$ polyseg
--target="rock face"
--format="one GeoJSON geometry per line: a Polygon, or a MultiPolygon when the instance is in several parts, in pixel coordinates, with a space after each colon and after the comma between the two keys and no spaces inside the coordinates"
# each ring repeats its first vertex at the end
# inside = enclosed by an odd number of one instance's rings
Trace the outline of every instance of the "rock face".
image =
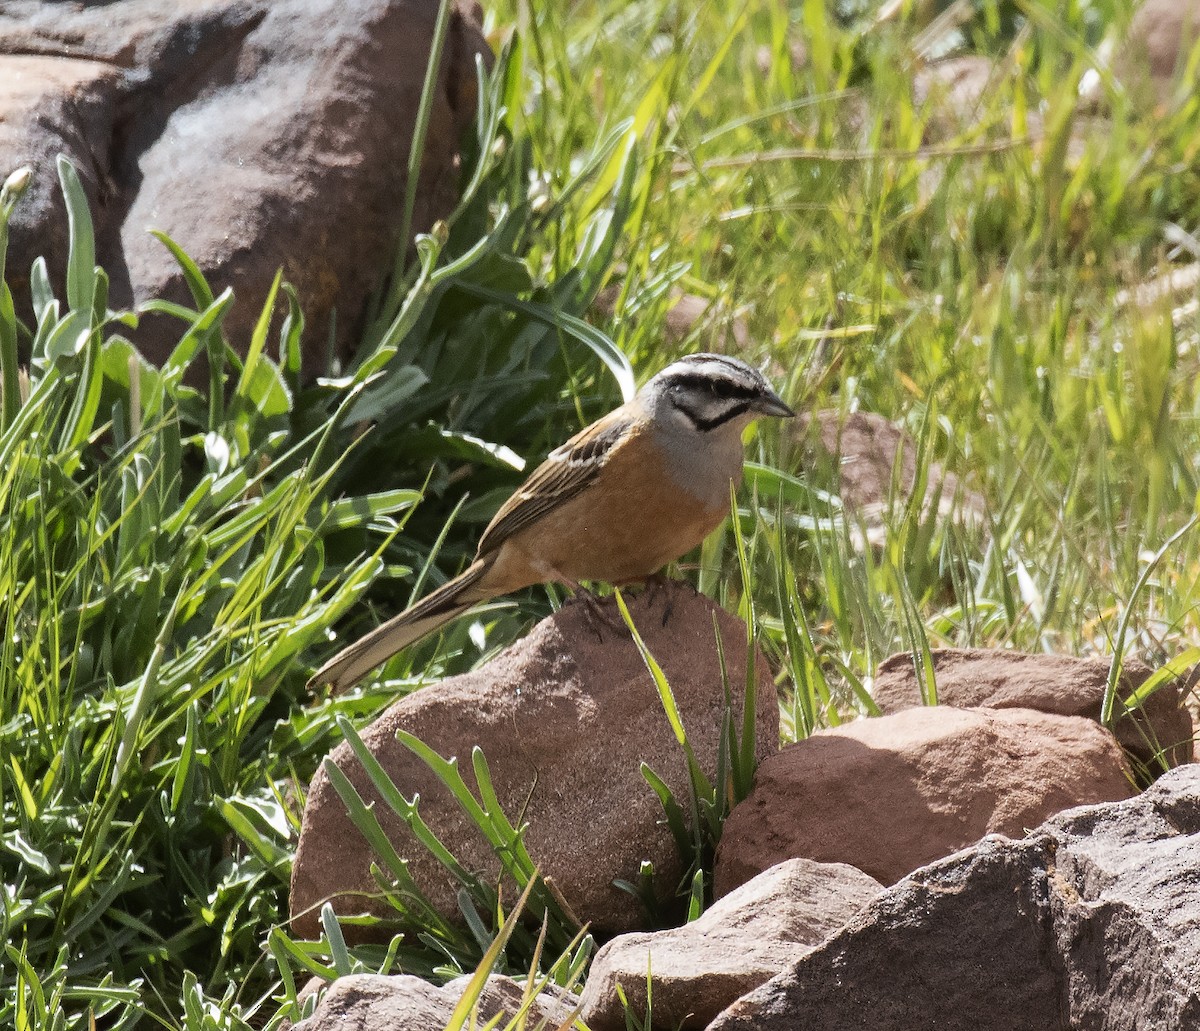
{"type": "MultiPolygon", "coordinates": [[[[350,1028],[383,1029],[390,1031],[425,1031],[446,1026],[470,978],[460,978],[440,988],[411,975],[392,975],[358,974],[340,978],[329,987],[313,1015],[295,1026],[296,1031],[345,1031],[350,1028]]],[[[496,1015],[512,1018],[521,1007],[523,988],[509,978],[492,975],[481,994],[476,1012],[476,1026],[483,1026],[496,1015]]],[[[528,1011],[529,1026],[534,1027],[543,1019],[552,1027],[561,1025],[571,1017],[572,1007],[548,994],[536,996],[528,1011]]]]}
{"type": "MultiPolygon", "coordinates": [[[[917,487],[917,443],[903,428],[872,412],[855,412],[845,415],[832,409],[798,416],[791,431],[812,459],[828,473],[831,489],[838,493],[852,517],[861,520],[861,533],[856,536],[857,546],[881,547],[886,540],[888,512],[893,504],[903,506],[917,487]]],[[[981,521],[985,506],[982,496],[965,488],[954,474],[944,470],[938,463],[930,463],[923,501],[924,511],[963,520],[969,526],[981,521]]]]}
{"type": "Polygon", "coordinates": [[[802,1027],[833,1031],[910,1031],[915,1027],[954,1031],[1009,1031],[1018,1027],[1046,1031],[1109,1031],[1200,1027],[1200,880],[1200,768],[1186,765],[1168,773],[1137,799],[1060,813],[1024,842],[991,837],[962,853],[915,873],[879,897],[830,941],[730,1007],[710,1025],[711,1031],[774,1031],[802,1027]]]}
{"type": "Polygon", "coordinates": [[[853,865],[889,885],[917,868],[963,848],[992,832],[1020,836],[1053,814],[1075,805],[1130,797],[1132,790],[1120,751],[1112,735],[1090,720],[1017,709],[958,709],[943,705],[909,710],[816,733],[768,758],[759,768],[752,792],[728,817],[717,854],[714,890],[719,897],[776,863],[795,856],[853,865]]]}
{"type": "Polygon", "coordinates": [[[625,1031],[625,1011],[616,991],[619,984],[638,1019],[645,1015],[647,975],[652,976],[653,1026],[667,1028],[702,1028],[735,999],[770,979],[819,945],[883,890],[877,881],[853,867],[794,859],[773,867],[720,900],[693,923],[661,932],[624,934],[608,942],[594,958],[582,998],[582,1018],[592,1031],[625,1031]]]}
{"type": "MultiPolygon", "coordinates": [[[[651,678],[626,629],[620,625],[613,599],[606,599],[599,616],[583,603],[567,605],[482,669],[419,690],[390,708],[361,735],[405,797],[420,793],[420,815],[466,867],[495,878],[500,867],[482,837],[426,765],[395,739],[398,728],[408,731],[443,756],[459,756],[464,778],[472,784],[469,757],[474,745],[482,747],[501,806],[510,819],[529,823],[525,841],[529,852],[578,917],[600,932],[639,929],[644,918],[632,896],[612,886],[615,877],[637,881],[641,861],[653,861],[658,892],[669,898],[682,872],[674,841],[664,824],[661,806],[639,771],[642,760],[665,779],[682,802],[687,796],[686,765],[651,678]]],[[[631,616],[671,684],[683,722],[702,766],[713,777],[724,695],[713,625],[716,616],[736,703],[741,696],[737,681],[746,659],[744,625],[683,585],[670,584],[629,599],[631,616]]],[[[369,911],[395,916],[382,902],[364,901],[352,892],[378,892],[369,870],[373,857],[323,770],[310,788],[292,879],[291,908],[294,929],[302,935],[317,935],[317,904],[331,898],[338,913],[369,911]]],[[[416,879],[442,912],[457,919],[456,886],[388,807],[377,800],[375,812],[416,879]]],[[[778,704],[767,663],[758,658],[757,754],[772,754],[778,743],[778,704]]],[[[377,797],[357,760],[344,744],[330,756],[369,801],[377,797]]]]}
{"type": "MultiPolygon", "coordinates": [[[[231,285],[239,299],[224,324],[234,348],[243,352],[276,268],[298,287],[308,318],[309,362],[324,352],[331,310],[337,305],[340,343],[351,343],[356,316],[397,245],[407,157],[438,5],[437,0],[375,0],[351,5],[330,0],[198,0],[173,6],[142,0],[67,5],[49,0],[15,0],[0,8],[0,176],[24,163],[34,167],[34,187],[14,216],[9,267],[17,303],[27,303],[26,275],[35,256],[44,254],[55,276],[66,267],[66,221],[57,185],[53,156],[64,151],[80,172],[96,220],[98,258],[112,278],[112,301],[122,305],[159,296],[188,302],[185,284],[168,252],[145,230],[162,228],[184,247],[208,276],[216,292],[231,285]]],[[[488,55],[473,14],[457,12],[443,58],[423,161],[415,225],[423,228],[454,205],[458,137],[474,115],[475,55],[488,55]]],[[[147,356],[160,361],[180,336],[179,324],[158,316],[144,320],[136,340],[147,356]]]]}
{"type": "MultiPolygon", "coordinates": [[[[960,707],[1019,708],[1099,720],[1109,666],[1109,660],[989,649],[936,649],[931,652],[939,703],[960,707]]],[[[1143,762],[1151,762],[1156,752],[1163,749],[1170,766],[1192,761],[1192,722],[1178,686],[1168,683],[1116,724],[1116,735],[1122,746],[1143,762]]],[[[874,699],[883,713],[892,713],[921,704],[920,688],[909,652],[892,655],[879,665],[874,680],[874,699]]],[[[1123,662],[1119,698],[1126,699],[1151,675],[1151,669],[1138,661],[1123,662]]]]}

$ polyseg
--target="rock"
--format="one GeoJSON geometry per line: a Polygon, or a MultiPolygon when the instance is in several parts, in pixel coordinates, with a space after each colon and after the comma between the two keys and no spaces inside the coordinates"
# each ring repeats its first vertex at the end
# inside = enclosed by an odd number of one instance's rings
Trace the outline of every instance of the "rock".
{"type": "Polygon", "coordinates": [[[832,1031],[910,1031],[914,1028],[965,1031],[1060,1028],[1058,984],[1043,955],[1053,935],[1046,897],[1047,867],[1053,863],[1048,839],[1028,843],[987,839],[963,854],[936,864],[905,879],[877,899],[825,945],[730,1006],[709,1025],[710,1031],[782,1031],[800,1027],[832,1031]]]}
{"type": "MultiPolygon", "coordinates": [[[[653,862],[658,893],[670,899],[683,870],[659,802],[638,770],[642,760],[666,780],[686,808],[688,778],[683,753],[675,739],[653,682],[609,598],[597,616],[583,603],[569,605],[536,626],[527,637],[478,670],[418,690],[391,707],[364,732],[362,737],[407,798],[419,792],[421,816],[467,868],[494,880],[499,868],[491,849],[426,765],[395,739],[398,728],[410,732],[443,756],[459,756],[465,780],[473,785],[469,756],[474,745],[482,747],[501,806],[510,819],[528,822],[525,846],[580,920],[602,933],[639,929],[644,918],[632,896],[612,885],[615,878],[637,881],[642,860],[653,862]]],[[[746,662],[744,625],[684,585],[668,583],[628,599],[632,617],[667,676],[700,764],[713,777],[724,695],[712,624],[719,626],[735,700],[742,696],[737,683],[746,662]]],[[[355,891],[378,891],[369,869],[373,857],[323,770],[310,787],[292,878],[291,911],[297,934],[316,936],[318,903],[330,898],[339,914],[366,911],[395,916],[384,903],[355,897],[355,891]]],[[[401,818],[377,800],[376,813],[417,880],[442,912],[457,920],[456,885],[434,859],[412,840],[401,818]]],[[[778,740],[777,699],[767,662],[758,658],[757,755],[774,753],[778,740]]],[[[330,756],[369,801],[377,797],[358,762],[344,743],[330,756]]],[[[348,938],[361,931],[345,927],[348,938]]]]}
{"type": "MultiPolygon", "coordinates": [[[[61,149],[75,162],[93,205],[99,261],[111,275],[113,304],[126,305],[159,296],[189,302],[182,276],[166,250],[145,230],[165,229],[195,259],[217,292],[231,285],[239,298],[224,325],[232,345],[244,354],[270,282],[281,265],[306,305],[308,366],[317,371],[335,305],[342,352],[353,342],[356,317],[396,248],[408,150],[438,6],[437,0],[379,0],[357,5],[327,0],[204,0],[166,7],[149,0],[66,6],[53,0],[15,0],[0,15],[0,170],[31,164],[35,173],[34,195],[14,219],[10,260],[17,302],[27,304],[23,278],[35,257],[44,253],[53,274],[61,277],[66,261],[66,232],[53,159],[61,149]]],[[[459,10],[453,20],[427,135],[415,225],[426,228],[455,201],[458,138],[474,114],[475,56],[489,54],[472,15],[459,10]]],[[[135,340],[149,357],[161,361],[181,335],[179,323],[160,315],[144,319],[135,340]]]]}
{"type": "MultiPolygon", "coordinates": [[[[489,976],[479,997],[476,1026],[481,1026],[497,1014],[503,1013],[510,1018],[519,1011],[525,1000],[525,986],[509,977],[494,974],[489,976]]],[[[534,998],[527,1011],[527,1028],[535,1028],[543,1021],[547,1021],[550,1028],[565,1027],[577,1012],[580,1001],[578,996],[550,984],[534,998]]],[[[462,975],[443,986],[443,992],[453,997],[456,1003],[465,993],[474,975],[462,975]]]]}
{"type": "Polygon", "coordinates": [[[1165,774],[1140,796],[1127,802],[1073,810],[1051,818],[1041,830],[1057,841],[1051,895],[1058,959],[1065,971],[1066,995],[1073,1028],[1200,1028],[1200,848],[1200,768],[1189,764],[1165,774]]]}
{"type": "Polygon", "coordinates": [[[603,947],[593,961],[582,999],[582,1017],[591,1031],[625,1031],[625,1012],[616,991],[619,984],[639,1021],[645,1016],[647,973],[652,974],[653,1026],[667,1028],[702,1028],[734,1000],[773,977],[821,943],[883,890],[877,881],[853,867],[794,858],[774,866],[716,902],[697,921],[675,929],[617,936],[603,947]]]}
{"type": "MultiPolygon", "coordinates": [[[[817,466],[817,476],[829,482],[832,490],[839,495],[851,518],[861,521],[854,538],[857,547],[882,547],[887,538],[888,515],[893,506],[902,508],[916,488],[917,444],[904,429],[875,413],[855,412],[844,414],[834,410],[824,410],[809,414],[801,413],[793,423],[795,438],[803,444],[810,464],[817,466]]],[[[946,471],[936,462],[929,463],[923,513],[957,519],[969,526],[981,525],[986,505],[981,495],[967,489],[954,474],[946,471]]]]}
{"type": "Polygon", "coordinates": [[[387,976],[372,974],[354,974],[337,979],[325,992],[312,1016],[295,1025],[296,1031],[343,1031],[348,1028],[388,1028],[397,1031],[427,1031],[447,1024],[455,1006],[455,1000],[430,983],[410,975],[387,976]]]}
{"type": "MultiPolygon", "coordinates": [[[[960,707],[1023,708],[1069,716],[1081,716],[1098,721],[1110,663],[1108,659],[1072,657],[994,649],[936,649],[931,652],[939,703],[960,707]]],[[[1169,683],[1147,698],[1142,708],[1131,711],[1115,725],[1117,738],[1122,746],[1143,763],[1151,764],[1157,751],[1165,749],[1168,766],[1192,761],[1192,723],[1179,687],[1169,683]]],[[[879,665],[874,678],[873,696],[881,711],[888,714],[921,704],[921,694],[910,653],[893,654],[879,665]]],[[[1152,674],[1150,668],[1139,661],[1124,661],[1119,696],[1125,699],[1152,674]]]]}
{"type": "MultiPolygon", "coordinates": [[[[669,342],[677,344],[685,340],[698,330],[702,332],[706,348],[717,350],[744,350],[750,343],[749,330],[741,313],[732,310],[719,299],[715,300],[687,293],[674,286],[668,294],[668,307],[664,320],[664,336],[669,342]]],[[[593,302],[595,310],[605,318],[612,318],[621,292],[621,285],[613,284],[600,291],[593,302]]]]}
{"type": "MultiPolygon", "coordinates": [[[[57,155],[64,152],[76,166],[93,211],[97,210],[102,185],[97,169],[107,166],[110,142],[115,132],[117,86],[120,80],[120,70],[100,61],[70,60],[38,55],[0,56],[0,179],[24,163],[36,170],[28,191],[13,212],[5,278],[13,289],[15,303],[28,306],[30,268],[38,254],[47,254],[51,269],[61,274],[67,259],[67,220],[55,169],[57,155]]],[[[0,27],[6,17],[0,12],[0,27]]]]}
{"type": "MultiPolygon", "coordinates": [[[[1169,102],[1176,86],[1180,82],[1191,52],[1200,34],[1200,4],[1193,0],[1144,0],[1134,14],[1123,43],[1113,62],[1118,79],[1134,93],[1136,99],[1164,106],[1169,102]]],[[[1188,83],[1189,90],[1194,88],[1194,83],[1188,83]]]]}
{"type": "MultiPolygon", "coordinates": [[[[411,975],[356,974],[340,978],[329,986],[312,1016],[295,1025],[296,1031],[345,1031],[352,1028],[367,1031],[428,1031],[446,1026],[471,977],[459,978],[440,988],[411,975]]],[[[517,1013],[523,1001],[523,987],[509,978],[492,974],[480,995],[475,1016],[475,1026],[482,1026],[499,1014],[508,1019],[517,1013]]],[[[545,1019],[552,1026],[560,1026],[570,1019],[572,1008],[550,995],[542,994],[535,998],[528,1011],[530,1028],[545,1019]]]]}
{"type": "Polygon", "coordinates": [[[718,850],[714,879],[715,893],[720,897],[776,863],[798,855],[822,862],[847,863],[890,885],[917,868],[967,846],[990,832],[1019,836],[1060,810],[1076,805],[1128,797],[1133,791],[1115,738],[1091,720],[1018,709],[960,709],[942,705],[907,710],[822,731],[783,749],[760,765],[751,794],[729,814],[718,850]]]}
{"type": "Polygon", "coordinates": [[[948,58],[920,65],[913,74],[913,98],[916,109],[926,109],[928,120],[924,138],[926,143],[944,141],[978,124],[988,96],[1009,73],[986,56],[972,54],[948,58]]]}
{"type": "Polygon", "coordinates": [[[1010,1031],[1014,1028],[1107,1031],[1200,1027],[1200,881],[1200,768],[1188,765],[1169,772],[1138,798],[1061,813],[1023,842],[988,837],[969,850],[916,872],[879,897],[822,947],[731,1006],[710,1025],[710,1031],[774,1031],[802,1027],[831,1031],[910,1031],[915,1027],[954,1031],[1010,1031]]]}

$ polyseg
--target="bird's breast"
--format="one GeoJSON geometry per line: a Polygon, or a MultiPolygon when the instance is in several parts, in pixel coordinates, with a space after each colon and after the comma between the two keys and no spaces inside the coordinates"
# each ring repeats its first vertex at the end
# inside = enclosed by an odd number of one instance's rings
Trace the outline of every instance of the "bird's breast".
{"type": "Polygon", "coordinates": [[[617,583],[644,578],[699,545],[728,514],[730,482],[740,480],[741,468],[740,440],[734,462],[710,449],[708,455],[680,454],[646,441],[632,440],[611,451],[604,467],[587,488],[505,542],[502,562],[515,568],[527,564],[552,569],[558,576],[575,581],[599,580],[617,583]]]}

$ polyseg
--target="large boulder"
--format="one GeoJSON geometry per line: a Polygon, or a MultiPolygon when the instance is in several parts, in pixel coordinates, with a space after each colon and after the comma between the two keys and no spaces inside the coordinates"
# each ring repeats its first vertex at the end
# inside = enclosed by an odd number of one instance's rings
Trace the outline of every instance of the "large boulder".
{"type": "Polygon", "coordinates": [[[1060,810],[1081,804],[1128,798],[1134,791],[1115,738],[1091,720],[1018,709],[962,709],[938,706],[912,709],[819,732],[780,751],[760,765],[752,792],[728,817],[717,854],[714,891],[721,896],[771,866],[793,856],[853,865],[889,885],[912,871],[995,832],[1017,837],[1060,810]]]}
{"type": "MultiPolygon", "coordinates": [[[[57,186],[53,157],[63,151],[78,168],[96,219],[98,259],[111,276],[113,302],[125,305],[155,297],[189,301],[183,277],[166,250],[146,230],[166,230],[194,258],[217,292],[231,285],[239,299],[225,323],[232,345],[243,353],[271,280],[279,267],[300,292],[308,319],[308,366],[317,369],[336,305],[339,344],[344,351],[354,339],[357,316],[397,247],[408,154],[437,11],[438,0],[380,0],[351,4],[330,0],[202,0],[170,6],[147,0],[68,4],[45,0],[15,0],[0,7],[0,175],[26,163],[35,169],[34,189],[14,216],[9,267],[17,303],[27,303],[25,280],[34,257],[45,255],[54,276],[65,268],[66,222],[57,186]]],[[[489,55],[474,13],[456,9],[439,74],[420,175],[415,228],[422,229],[451,208],[456,197],[458,140],[474,115],[475,57],[489,55]]],[[[179,324],[158,315],[144,319],[135,340],[150,358],[162,361],[180,335],[179,324]]]]}
{"type": "MultiPolygon", "coordinates": [[[[510,820],[528,823],[525,841],[529,853],[577,917],[602,933],[640,929],[645,918],[634,898],[612,884],[617,878],[638,882],[642,861],[653,862],[656,889],[667,903],[684,871],[659,801],[639,770],[643,761],[665,779],[685,807],[689,782],[684,754],[673,733],[653,680],[610,598],[600,603],[573,603],[537,625],[529,635],[478,670],[418,690],[389,709],[363,732],[363,739],[405,796],[420,795],[420,816],[467,868],[495,881],[500,865],[482,836],[427,765],[397,740],[396,730],[406,730],[443,756],[459,756],[463,777],[474,787],[469,758],[474,746],[482,748],[501,807],[510,820]]],[[[719,629],[736,709],[742,693],[736,681],[746,664],[746,627],[687,586],[669,583],[629,599],[632,618],[667,677],[699,763],[714,777],[726,691],[713,628],[719,629]]],[[[359,893],[379,893],[370,871],[373,852],[348,817],[345,806],[323,769],[310,786],[293,873],[290,905],[296,932],[316,937],[318,904],[329,899],[338,913],[394,914],[385,904],[359,893]]],[[[381,801],[352,751],[344,743],[329,756],[368,801],[420,886],[447,917],[458,918],[457,883],[413,837],[404,821],[381,801]]],[[[760,758],[775,751],[778,740],[778,703],[767,663],[758,657],[756,752],[760,758]]],[[[360,928],[347,926],[347,938],[363,933],[360,928]]]]}

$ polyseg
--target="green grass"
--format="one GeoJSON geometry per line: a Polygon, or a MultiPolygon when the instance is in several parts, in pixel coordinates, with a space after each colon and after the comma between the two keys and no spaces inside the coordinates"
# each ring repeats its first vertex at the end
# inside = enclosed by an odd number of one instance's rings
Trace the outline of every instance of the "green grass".
{"type": "Polygon", "coordinates": [[[1200,100],[1180,94],[1159,117],[1110,87],[1111,123],[1097,125],[1077,107],[1074,87],[1099,43],[1129,16],[1123,4],[975,3],[952,33],[937,33],[914,11],[880,23],[865,6],[754,1],[741,5],[593,1],[572,8],[494,4],[487,17],[508,46],[468,143],[463,206],[387,274],[355,365],[302,382],[297,366],[303,304],[283,283],[270,299],[223,295],[190,268],[191,307],[157,306],[180,317],[180,347],[164,371],[141,364],[122,335],[136,313],[110,312],[81,195],[63,168],[74,239],[65,297],[54,299],[44,266],[32,276],[37,325],[18,326],[7,291],[0,291],[0,622],[0,881],[0,1025],[22,1027],[134,1027],[239,1028],[271,1017],[304,969],[411,968],[442,977],[486,960],[507,968],[578,973],[574,929],[547,923],[546,948],[522,929],[487,953],[507,914],[484,897],[468,936],[388,954],[345,953],[333,924],[324,944],[300,946],[285,935],[286,883],[305,783],[340,735],[338,717],[359,725],[419,683],[475,666],[551,608],[554,598],[535,590],[392,660],[362,692],[338,699],[305,697],[307,673],[345,640],[460,568],[487,520],[530,462],[618,401],[633,368],[642,379],[683,351],[722,346],[734,311],[783,396],[810,409],[877,411],[911,430],[922,478],[936,460],[986,499],[983,528],[899,506],[883,549],[863,554],[821,468],[810,467],[788,426],[761,425],[746,443],[752,467],[738,501],[744,560],[728,528],[683,565],[705,592],[755,620],[778,673],[789,739],[870,711],[869,677],[884,655],[948,645],[982,645],[1169,660],[1199,645],[1200,537],[1190,526],[1198,491],[1200,354],[1194,289],[1173,301],[1129,304],[1127,291],[1184,261],[1200,219],[1200,100]],[[977,111],[954,124],[913,103],[910,84],[921,53],[985,53],[1003,64],[977,111]],[[673,288],[712,298],[714,315],[679,340],[663,332],[673,288]],[[245,361],[230,354],[220,323],[232,302],[265,311],[245,361]],[[611,315],[589,314],[596,293],[610,283],[619,289],[611,315]],[[224,391],[193,388],[203,358],[224,391]],[[790,42],[807,39],[808,61],[793,64],[790,42]]]}

